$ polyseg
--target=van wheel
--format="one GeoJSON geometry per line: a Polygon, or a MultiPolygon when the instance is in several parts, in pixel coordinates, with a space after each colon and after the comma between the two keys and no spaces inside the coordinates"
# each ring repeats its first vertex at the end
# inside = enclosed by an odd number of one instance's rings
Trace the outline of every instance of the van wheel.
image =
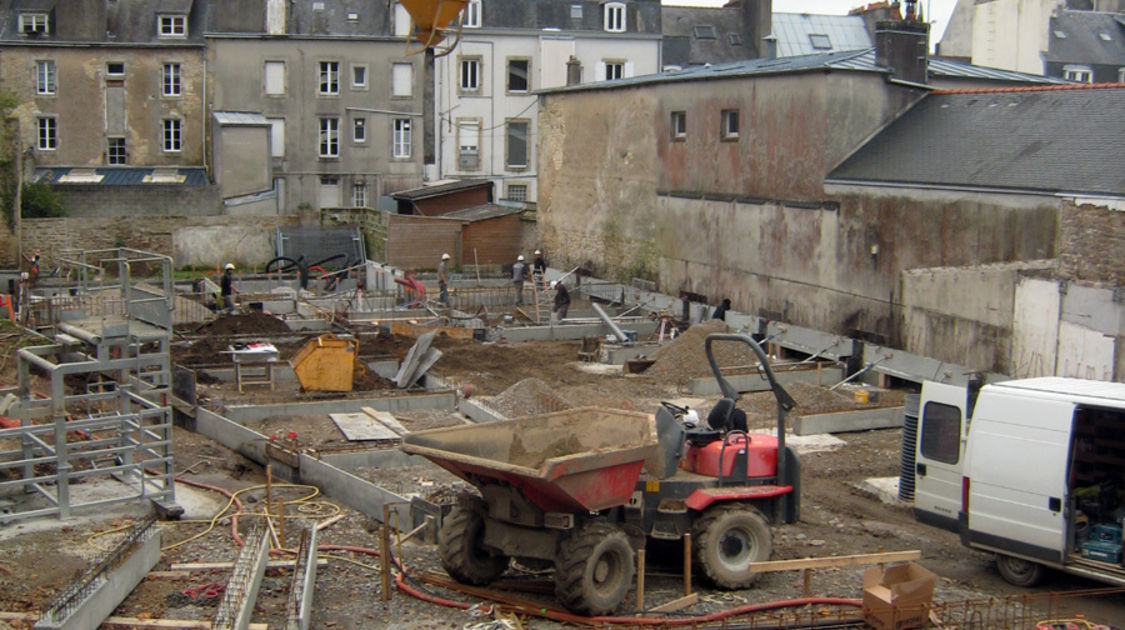
{"type": "Polygon", "coordinates": [[[1031,587],[1041,582],[1046,574],[1046,568],[1041,564],[1006,555],[998,554],[996,560],[998,571],[1005,580],[1014,585],[1024,587],[1031,587]]]}

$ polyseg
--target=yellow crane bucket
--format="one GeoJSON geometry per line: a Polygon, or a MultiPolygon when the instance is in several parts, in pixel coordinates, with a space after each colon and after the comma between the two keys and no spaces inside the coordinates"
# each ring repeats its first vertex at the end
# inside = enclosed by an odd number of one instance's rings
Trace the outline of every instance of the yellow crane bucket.
{"type": "Polygon", "coordinates": [[[451,52],[460,36],[460,22],[453,26],[462,10],[467,6],[469,0],[399,0],[411,17],[412,23],[406,46],[406,54],[414,54],[429,49],[433,49],[450,34],[457,36],[453,42],[434,54],[438,56],[451,52]],[[412,50],[410,45],[416,43],[420,46],[412,50]]]}
{"type": "Polygon", "coordinates": [[[311,340],[289,361],[303,389],[309,391],[351,392],[353,388],[353,378],[364,375],[367,370],[358,359],[359,343],[357,339],[341,339],[330,333],[311,340]]]}

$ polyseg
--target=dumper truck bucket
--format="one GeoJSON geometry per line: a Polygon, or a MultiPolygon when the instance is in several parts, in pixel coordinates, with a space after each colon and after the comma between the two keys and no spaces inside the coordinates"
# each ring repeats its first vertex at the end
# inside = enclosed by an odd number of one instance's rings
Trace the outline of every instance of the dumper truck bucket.
{"type": "Polygon", "coordinates": [[[647,460],[657,455],[658,443],[655,419],[651,414],[602,408],[586,407],[509,421],[428,430],[405,435],[401,449],[408,453],[423,456],[478,487],[494,483],[506,483],[520,490],[528,499],[547,512],[594,511],[626,504],[631,496],[647,460]]]}

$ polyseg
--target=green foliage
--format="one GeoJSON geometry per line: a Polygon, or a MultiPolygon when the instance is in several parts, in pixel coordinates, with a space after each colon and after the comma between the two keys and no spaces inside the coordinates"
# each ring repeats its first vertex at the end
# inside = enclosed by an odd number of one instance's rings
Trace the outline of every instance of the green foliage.
{"type": "Polygon", "coordinates": [[[10,228],[14,228],[16,216],[15,211],[16,182],[19,175],[15,172],[16,158],[16,144],[11,136],[16,126],[14,122],[8,122],[12,111],[18,104],[18,98],[13,92],[0,88],[0,216],[5,217],[10,228]]]}
{"type": "Polygon", "coordinates": [[[64,217],[68,214],[67,210],[60,197],[49,185],[41,183],[24,183],[22,190],[21,205],[23,218],[41,218],[64,217]]]}

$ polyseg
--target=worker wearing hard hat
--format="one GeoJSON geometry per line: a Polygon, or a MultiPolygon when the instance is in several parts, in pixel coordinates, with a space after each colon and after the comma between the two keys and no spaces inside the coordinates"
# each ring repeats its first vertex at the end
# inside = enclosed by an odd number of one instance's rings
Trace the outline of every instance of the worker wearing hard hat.
{"type": "Polygon", "coordinates": [[[448,253],[443,253],[438,268],[438,276],[440,292],[440,302],[447,307],[449,303],[448,296],[448,263],[451,257],[448,253]]]}
{"type": "Polygon", "coordinates": [[[512,268],[512,280],[515,291],[515,305],[523,305],[523,298],[522,296],[523,286],[527,273],[527,267],[524,262],[524,257],[522,254],[517,256],[517,259],[512,268]]]}
{"type": "Polygon", "coordinates": [[[220,285],[220,298],[219,309],[223,312],[232,312],[234,308],[234,304],[232,296],[233,292],[233,273],[236,267],[231,263],[226,263],[220,285]]]}

